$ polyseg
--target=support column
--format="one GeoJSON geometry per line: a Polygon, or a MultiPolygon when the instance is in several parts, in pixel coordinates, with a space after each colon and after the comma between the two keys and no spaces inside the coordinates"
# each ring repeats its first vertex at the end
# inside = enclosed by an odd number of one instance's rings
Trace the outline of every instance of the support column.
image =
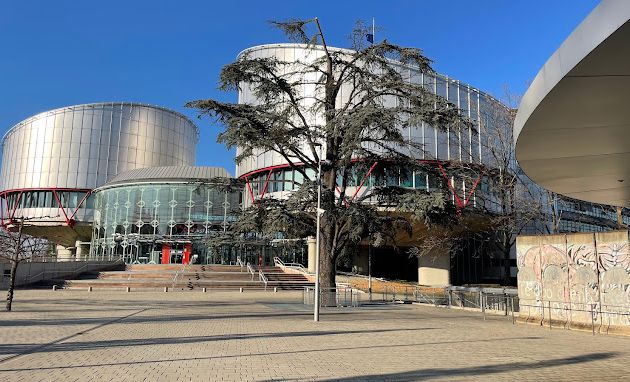
{"type": "Polygon", "coordinates": [[[89,242],[76,241],[75,244],[76,251],[76,255],[75,257],[77,261],[80,261],[87,260],[89,254],[89,250],[90,244],[89,242]]]}
{"type": "Polygon", "coordinates": [[[75,254],[73,250],[60,245],[56,246],[57,257],[57,261],[74,261],[75,259],[75,254]]]}
{"type": "Polygon", "coordinates": [[[169,264],[170,262],[170,245],[166,243],[163,243],[162,248],[162,256],[161,263],[164,264],[169,264]]]}
{"type": "Polygon", "coordinates": [[[308,260],[307,269],[309,273],[315,273],[316,250],[316,239],[312,237],[308,237],[307,239],[308,249],[308,260]]]}
{"type": "Polygon", "coordinates": [[[447,249],[436,249],[429,254],[418,257],[418,282],[420,285],[431,286],[450,286],[450,251],[447,249]]]}
{"type": "Polygon", "coordinates": [[[191,243],[187,243],[183,245],[185,246],[184,247],[182,260],[182,264],[189,264],[190,262],[192,250],[192,245],[191,243]]]}

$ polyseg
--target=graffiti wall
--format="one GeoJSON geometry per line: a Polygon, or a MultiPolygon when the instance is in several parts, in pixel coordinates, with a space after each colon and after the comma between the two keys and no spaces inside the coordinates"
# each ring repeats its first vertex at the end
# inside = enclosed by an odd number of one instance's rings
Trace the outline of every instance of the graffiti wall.
{"type": "Polygon", "coordinates": [[[595,326],[595,330],[608,332],[621,331],[626,332],[630,331],[630,263],[628,231],[614,231],[613,232],[572,234],[537,236],[523,236],[517,238],[518,287],[521,317],[529,321],[550,322],[567,327],[588,327],[595,326]]]}

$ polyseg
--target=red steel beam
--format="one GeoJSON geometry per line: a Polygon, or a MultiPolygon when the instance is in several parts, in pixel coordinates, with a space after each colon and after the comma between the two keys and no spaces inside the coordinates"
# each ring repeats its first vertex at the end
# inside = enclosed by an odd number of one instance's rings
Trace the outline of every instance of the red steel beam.
{"type": "Polygon", "coordinates": [[[464,207],[466,207],[468,205],[473,193],[474,193],[475,190],[480,181],[482,176],[480,175],[474,182],[470,191],[464,202],[464,207]]]}
{"type": "Polygon", "coordinates": [[[74,211],[70,217],[71,220],[73,220],[75,216],[79,209],[82,205],[87,199],[91,193],[92,192],[86,192],[84,196],[78,204],[74,210],[74,211]]]}
{"type": "Polygon", "coordinates": [[[249,177],[246,177],[245,180],[246,180],[246,184],[248,188],[249,193],[253,204],[254,202],[255,204],[255,199],[253,193],[250,182],[249,177]]]}
{"type": "Polygon", "coordinates": [[[261,198],[263,198],[265,194],[268,187],[268,184],[273,170],[269,170],[263,189],[260,195],[261,198]]]}
{"type": "Polygon", "coordinates": [[[63,213],[65,218],[66,223],[70,226],[72,226],[73,225],[69,219],[64,207],[58,195],[56,190],[52,190],[53,195],[55,198],[57,202],[59,207],[63,213]]]}
{"type": "Polygon", "coordinates": [[[461,200],[457,194],[457,192],[442,165],[443,164],[438,164],[438,167],[441,172],[442,175],[447,182],[448,187],[451,191],[460,210],[464,207],[461,201],[461,200]]]}
{"type": "Polygon", "coordinates": [[[358,194],[362,187],[365,182],[371,174],[374,169],[378,163],[379,162],[374,162],[355,191],[351,199],[352,200],[354,200],[357,194],[358,194]]]}

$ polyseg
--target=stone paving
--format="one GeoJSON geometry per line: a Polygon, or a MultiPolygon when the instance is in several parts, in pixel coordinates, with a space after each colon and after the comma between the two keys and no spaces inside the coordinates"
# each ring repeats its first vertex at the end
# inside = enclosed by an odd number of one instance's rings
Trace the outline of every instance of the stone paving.
{"type": "Polygon", "coordinates": [[[600,335],[520,324],[512,325],[511,320],[498,316],[484,320],[479,313],[414,305],[379,306],[324,310],[321,323],[313,323],[310,309],[302,305],[300,292],[208,292],[103,292],[19,290],[12,313],[0,312],[0,381],[265,381],[288,380],[394,381],[484,380],[539,381],[630,380],[630,338],[600,335]]]}

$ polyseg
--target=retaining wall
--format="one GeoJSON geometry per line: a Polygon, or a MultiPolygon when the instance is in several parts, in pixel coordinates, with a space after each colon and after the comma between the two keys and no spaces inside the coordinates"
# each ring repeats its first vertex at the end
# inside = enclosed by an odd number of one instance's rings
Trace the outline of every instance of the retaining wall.
{"type": "MultiPolygon", "coordinates": [[[[49,280],[75,277],[82,273],[103,271],[105,270],[124,269],[124,265],[120,262],[108,261],[72,261],[70,262],[21,262],[18,266],[17,271],[16,286],[26,285],[49,280]]],[[[0,263],[0,289],[7,289],[10,278],[9,276],[11,267],[11,263],[0,263]]]]}

